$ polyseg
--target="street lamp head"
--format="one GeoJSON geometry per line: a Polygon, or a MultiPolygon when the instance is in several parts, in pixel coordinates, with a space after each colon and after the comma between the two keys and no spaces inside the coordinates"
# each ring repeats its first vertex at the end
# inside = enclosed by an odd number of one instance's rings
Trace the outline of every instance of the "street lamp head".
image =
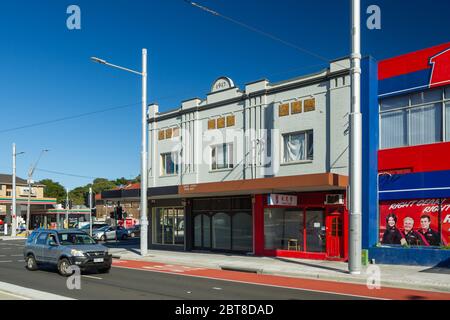
{"type": "Polygon", "coordinates": [[[106,64],[106,60],[101,59],[96,57],[91,57],[91,60],[94,62],[102,64],[106,64]]]}

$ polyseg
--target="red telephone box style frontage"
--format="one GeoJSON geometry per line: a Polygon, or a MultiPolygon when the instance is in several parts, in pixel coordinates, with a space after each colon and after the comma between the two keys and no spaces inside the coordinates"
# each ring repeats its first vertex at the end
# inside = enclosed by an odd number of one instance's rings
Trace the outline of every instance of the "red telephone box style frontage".
{"type": "Polygon", "coordinates": [[[347,260],[348,214],[345,204],[345,191],[332,192],[292,193],[284,195],[276,194],[270,194],[256,195],[254,199],[254,243],[255,255],[266,256],[274,256],[295,258],[337,260],[342,261],[347,260]],[[334,201],[329,202],[330,196],[334,201]]]}

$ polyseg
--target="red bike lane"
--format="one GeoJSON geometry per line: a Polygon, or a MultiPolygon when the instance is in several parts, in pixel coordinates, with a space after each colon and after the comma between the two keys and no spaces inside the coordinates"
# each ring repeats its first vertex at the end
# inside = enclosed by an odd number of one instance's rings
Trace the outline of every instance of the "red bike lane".
{"type": "Polygon", "coordinates": [[[332,281],[298,278],[282,276],[261,274],[233,271],[197,267],[193,267],[155,262],[131,260],[119,260],[113,259],[113,267],[133,269],[145,271],[166,273],[178,275],[244,283],[258,285],[271,286],[302,290],[328,293],[359,297],[364,297],[376,299],[401,300],[450,300],[450,293],[426,291],[387,287],[383,286],[379,289],[369,289],[366,285],[362,284],[332,281]]]}

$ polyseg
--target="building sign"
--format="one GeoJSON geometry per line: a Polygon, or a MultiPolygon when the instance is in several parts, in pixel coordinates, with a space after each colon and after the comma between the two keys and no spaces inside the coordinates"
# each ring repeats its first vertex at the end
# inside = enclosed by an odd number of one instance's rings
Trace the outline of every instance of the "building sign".
{"type": "Polygon", "coordinates": [[[397,201],[385,201],[380,203],[379,240],[382,245],[401,245],[409,247],[435,247],[448,246],[450,242],[450,198],[445,199],[424,199],[397,201]]]}
{"type": "Polygon", "coordinates": [[[211,93],[212,93],[224,90],[229,89],[234,87],[234,83],[230,78],[226,77],[220,77],[214,82],[211,88],[211,93]]]}
{"type": "MultiPolygon", "coordinates": [[[[19,187],[19,196],[28,196],[30,191],[29,192],[30,188],[28,187],[19,187]]],[[[36,190],[35,188],[31,188],[31,196],[36,196],[36,190]]]]}
{"type": "Polygon", "coordinates": [[[269,196],[268,194],[268,199],[267,203],[268,205],[277,206],[297,206],[297,196],[290,195],[276,194],[270,194],[269,196]]]}
{"type": "Polygon", "coordinates": [[[418,51],[382,61],[379,64],[379,94],[382,96],[396,95],[416,91],[422,91],[426,89],[449,85],[450,83],[450,43],[446,43],[434,47],[418,51]]]}

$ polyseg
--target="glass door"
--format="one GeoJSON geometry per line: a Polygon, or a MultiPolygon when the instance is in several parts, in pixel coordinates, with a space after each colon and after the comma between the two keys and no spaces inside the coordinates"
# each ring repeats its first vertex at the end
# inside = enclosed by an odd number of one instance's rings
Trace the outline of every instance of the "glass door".
{"type": "Polygon", "coordinates": [[[306,238],[306,252],[326,252],[326,239],[325,214],[325,210],[321,209],[307,209],[306,212],[305,224],[306,238]]]}
{"type": "Polygon", "coordinates": [[[154,243],[160,244],[177,245],[184,245],[184,209],[176,208],[155,208],[153,221],[154,226],[153,231],[153,239],[154,243]]]}

